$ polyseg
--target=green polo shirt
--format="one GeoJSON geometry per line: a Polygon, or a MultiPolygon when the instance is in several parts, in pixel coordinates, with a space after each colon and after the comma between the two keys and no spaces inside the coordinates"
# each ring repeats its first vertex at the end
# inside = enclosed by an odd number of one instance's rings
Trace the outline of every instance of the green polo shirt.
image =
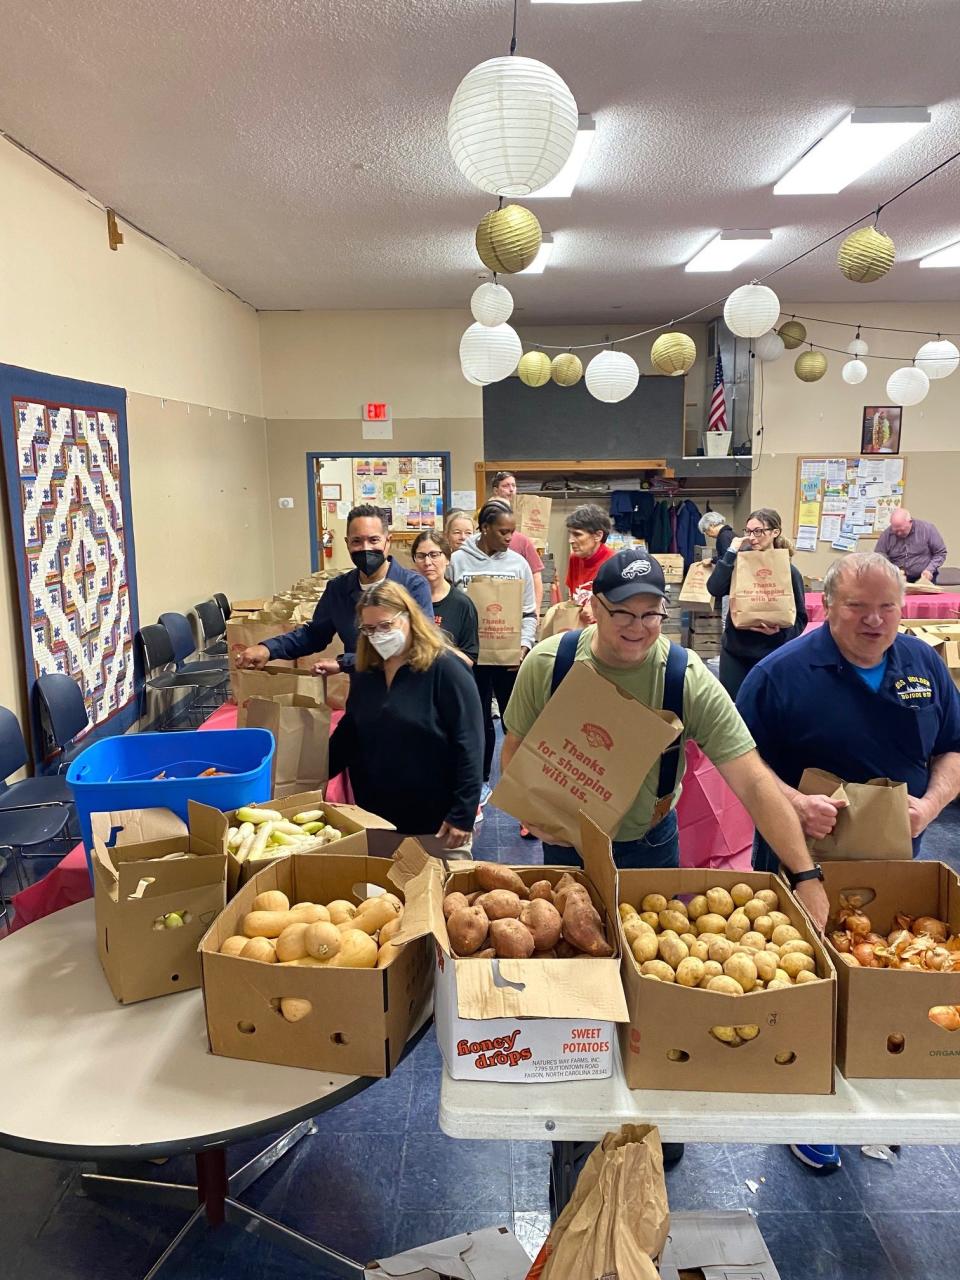
{"type": "MultiPolygon", "coordinates": [[[[680,764],[671,808],[677,804],[685,767],[685,739],[692,738],[715,765],[721,765],[756,748],[753,739],[729,695],[703,664],[697,653],[689,652],[684,687],[680,764]]],[[[536,645],[520,667],[513,693],[502,718],[506,729],[517,737],[526,737],[549,699],[553,668],[561,636],[554,636],[536,645]]],[[[669,641],[662,635],[640,664],[628,669],[611,668],[598,661],[590,651],[595,626],[585,628],[578,642],[576,661],[586,661],[599,673],[651,709],[662,710],[665,672],[669,641]]],[[[657,795],[659,761],[650,769],[614,837],[619,841],[639,840],[650,828],[657,795]]]]}

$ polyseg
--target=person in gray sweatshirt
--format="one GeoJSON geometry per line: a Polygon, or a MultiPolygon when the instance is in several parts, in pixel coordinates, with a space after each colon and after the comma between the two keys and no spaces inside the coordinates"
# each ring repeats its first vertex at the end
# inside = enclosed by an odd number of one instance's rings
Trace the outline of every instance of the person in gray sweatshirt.
{"type": "MultiPolygon", "coordinates": [[[[472,577],[519,580],[523,583],[521,634],[521,662],[536,642],[537,620],[533,578],[529,565],[523,557],[509,548],[515,528],[515,516],[500,503],[489,502],[478,513],[479,533],[469,538],[451,557],[451,572],[454,585],[464,589],[472,577]]],[[[490,797],[489,781],[495,746],[495,733],[492,714],[492,702],[494,694],[501,709],[507,705],[515,683],[517,668],[478,664],[473,669],[484,716],[484,746],[482,807],[490,797]]]]}

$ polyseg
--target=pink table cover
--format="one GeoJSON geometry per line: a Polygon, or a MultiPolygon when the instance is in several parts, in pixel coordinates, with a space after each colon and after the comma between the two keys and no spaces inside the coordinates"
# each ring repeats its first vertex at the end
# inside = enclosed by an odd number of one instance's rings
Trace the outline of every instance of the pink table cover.
{"type": "MultiPolygon", "coordinates": [[[[945,592],[937,594],[905,595],[903,610],[903,617],[909,619],[956,618],[960,613],[960,592],[945,592]]],[[[805,602],[808,619],[807,630],[822,623],[826,615],[821,593],[805,593],[805,602]]]]}

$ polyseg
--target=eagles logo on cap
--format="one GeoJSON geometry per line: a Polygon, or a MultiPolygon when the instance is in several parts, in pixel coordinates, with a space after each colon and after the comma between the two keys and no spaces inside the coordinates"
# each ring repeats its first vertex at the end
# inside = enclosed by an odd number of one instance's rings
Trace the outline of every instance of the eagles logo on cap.
{"type": "Polygon", "coordinates": [[[663,598],[667,597],[663,570],[657,559],[642,548],[633,547],[622,550],[603,563],[595,574],[593,585],[594,594],[603,596],[611,602],[618,602],[640,594],[655,595],[663,598]]]}

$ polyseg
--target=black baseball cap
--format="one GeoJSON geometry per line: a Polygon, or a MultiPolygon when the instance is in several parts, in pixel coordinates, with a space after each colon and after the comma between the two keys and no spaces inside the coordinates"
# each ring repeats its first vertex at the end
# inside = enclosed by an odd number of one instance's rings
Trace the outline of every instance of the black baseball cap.
{"type": "Polygon", "coordinates": [[[667,599],[664,574],[659,562],[645,550],[637,548],[628,548],[617,553],[602,564],[593,579],[593,594],[602,595],[612,603],[619,603],[639,594],[651,594],[667,599]]]}

